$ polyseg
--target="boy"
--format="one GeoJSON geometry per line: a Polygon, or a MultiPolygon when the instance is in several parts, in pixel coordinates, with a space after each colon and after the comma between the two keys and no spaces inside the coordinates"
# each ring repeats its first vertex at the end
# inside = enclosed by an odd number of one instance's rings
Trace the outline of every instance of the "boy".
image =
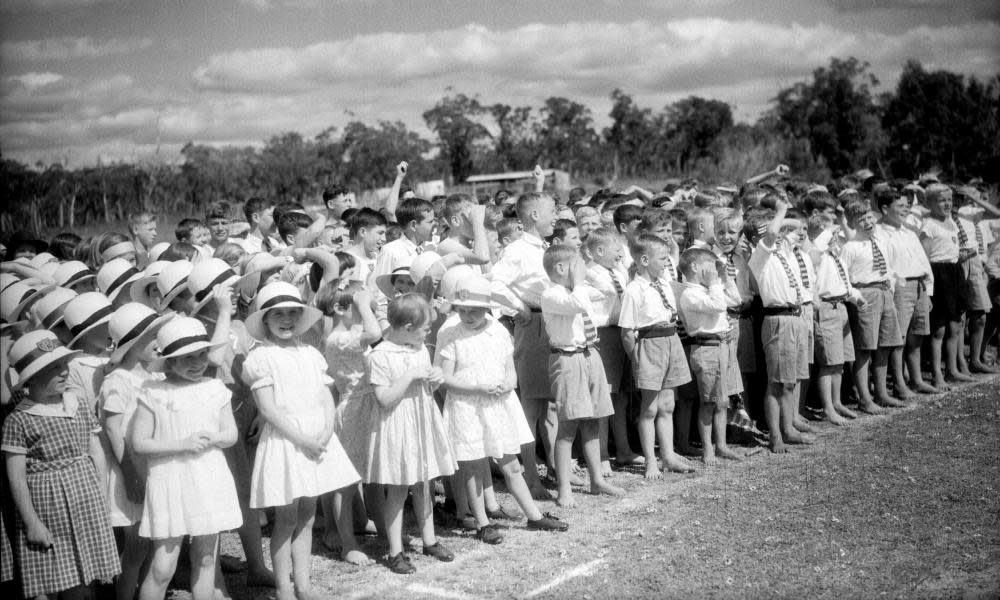
{"type": "Polygon", "coordinates": [[[397,222],[402,231],[402,236],[395,240],[385,243],[381,248],[375,263],[374,272],[376,276],[389,274],[401,267],[408,266],[416,256],[426,250],[434,250],[429,244],[435,231],[436,223],[433,208],[430,202],[419,198],[411,198],[401,202],[395,212],[397,222]]]}
{"type": "Polygon", "coordinates": [[[190,244],[196,248],[202,258],[211,258],[213,254],[213,250],[209,244],[211,239],[210,231],[203,221],[192,218],[185,218],[180,221],[175,229],[175,236],[178,241],[190,244]]]}
{"type": "MultiPolygon", "coordinates": [[[[813,262],[807,257],[803,247],[807,245],[812,246],[805,234],[805,213],[796,209],[789,209],[787,215],[795,224],[782,226],[781,235],[787,244],[790,254],[794,259],[794,268],[798,268],[799,280],[802,284],[803,298],[801,306],[802,312],[801,316],[807,332],[807,359],[810,366],[813,362],[814,346],[813,302],[815,295],[815,274],[813,262]]],[[[794,417],[793,423],[796,428],[804,432],[811,433],[815,432],[803,415],[809,386],[809,376],[800,381],[799,390],[799,408],[794,417]]]]}
{"type": "Polygon", "coordinates": [[[485,207],[478,204],[467,194],[453,194],[446,199],[440,219],[447,228],[447,236],[438,243],[437,252],[442,255],[459,254],[467,265],[489,265],[489,247],[485,225],[485,207]]]}
{"type": "Polygon", "coordinates": [[[725,263],[718,262],[714,253],[704,248],[690,248],[680,256],[679,267],[685,278],[678,301],[690,342],[690,362],[691,372],[699,391],[700,406],[698,416],[698,424],[702,442],[702,460],[707,465],[715,464],[718,457],[739,461],[738,456],[727,447],[726,429],[730,396],[739,380],[736,364],[730,362],[728,342],[731,332],[727,311],[730,303],[725,290],[724,282],[728,276],[725,263]]]}
{"type": "Polygon", "coordinates": [[[714,219],[714,244],[713,249],[719,260],[725,263],[728,279],[732,281],[740,301],[727,309],[733,334],[730,343],[733,347],[741,374],[744,391],[748,389],[747,376],[757,371],[757,358],[754,349],[753,322],[750,308],[755,295],[750,284],[750,272],[747,262],[747,256],[739,247],[740,237],[743,226],[743,219],[739,212],[733,209],[717,209],[714,219]]]}
{"type": "Polygon", "coordinates": [[[576,434],[580,432],[590,480],[590,493],[595,494],[623,495],[625,491],[604,481],[601,464],[599,420],[613,414],[613,409],[603,365],[597,351],[598,333],[593,321],[593,309],[585,282],[586,268],[578,251],[566,246],[551,246],[543,254],[543,267],[553,285],[540,294],[542,316],[550,346],[548,370],[558,418],[558,430],[555,448],[555,462],[559,485],[557,503],[565,508],[575,506],[571,488],[572,468],[572,447],[576,434]]]}
{"type": "Polygon", "coordinates": [[[753,250],[747,264],[756,281],[763,308],[761,331],[767,371],[767,387],[764,398],[764,411],[769,430],[770,448],[773,453],[787,453],[786,444],[808,444],[813,442],[811,437],[798,431],[794,426],[794,417],[798,411],[798,382],[809,377],[807,347],[807,331],[801,317],[801,305],[805,298],[797,268],[793,268],[794,259],[781,239],[780,233],[789,205],[780,199],[776,199],[776,210],[757,208],[747,212],[744,233],[753,250]]]}
{"type": "Polygon", "coordinates": [[[363,281],[370,290],[375,288],[375,272],[376,257],[384,244],[387,224],[387,220],[384,215],[368,207],[362,207],[351,216],[349,222],[349,229],[351,244],[345,251],[350,254],[356,259],[357,263],[353,278],[358,281],[363,281]]]}
{"type": "MultiPolygon", "coordinates": [[[[213,251],[223,244],[230,242],[231,207],[229,203],[224,201],[218,201],[209,205],[205,214],[205,223],[209,230],[210,236],[208,245],[213,251]]],[[[238,239],[233,243],[238,243],[238,239]]]]}
{"type": "Polygon", "coordinates": [[[689,248],[695,248],[710,249],[714,241],[714,233],[715,229],[714,218],[714,214],[710,210],[702,208],[690,212],[687,221],[687,233],[690,241],[689,248]]]}
{"type": "Polygon", "coordinates": [[[579,250],[583,245],[577,225],[574,221],[566,219],[557,219],[553,229],[553,233],[548,240],[550,244],[566,246],[574,250],[579,250]]]}
{"type": "Polygon", "coordinates": [[[996,208],[980,199],[979,191],[969,185],[958,188],[955,194],[957,210],[955,220],[965,235],[961,235],[968,257],[964,264],[968,292],[966,302],[968,329],[969,360],[966,364],[963,360],[962,342],[959,343],[959,368],[964,374],[979,373],[990,374],[998,372],[993,368],[983,363],[980,358],[982,353],[986,316],[992,305],[988,290],[988,278],[984,267],[989,245],[994,241],[992,231],[981,220],[984,213],[984,208],[991,211],[994,218],[998,213],[996,208]]]}
{"type": "Polygon", "coordinates": [[[930,335],[930,298],[934,292],[934,278],[927,256],[917,234],[908,222],[911,215],[910,198],[887,186],[881,186],[874,191],[875,203],[883,218],[878,227],[878,236],[886,248],[886,261],[897,277],[893,300],[896,308],[900,331],[904,338],[904,346],[892,349],[890,356],[890,367],[894,378],[896,396],[903,401],[912,400],[913,392],[926,393],[938,393],[937,389],[925,382],[922,377],[921,348],[925,336],[930,335]],[[903,371],[905,354],[906,367],[909,373],[908,385],[903,371]]]}
{"type": "Polygon", "coordinates": [[[345,187],[338,185],[331,185],[324,189],[322,196],[326,207],[328,211],[328,218],[333,219],[342,219],[345,211],[351,209],[356,209],[357,205],[356,196],[345,187]]]}
{"type": "MultiPolygon", "coordinates": [[[[855,199],[846,203],[844,210],[849,227],[855,231],[855,238],[844,243],[841,256],[852,285],[859,289],[865,301],[864,305],[859,304],[854,316],[852,334],[855,347],[854,377],[859,399],[859,409],[872,415],[883,412],[880,406],[905,407],[907,403],[891,398],[886,385],[889,357],[893,348],[902,346],[902,338],[893,297],[895,277],[886,258],[887,252],[882,242],[875,238],[875,219],[868,202],[862,199],[855,199]],[[869,368],[874,376],[874,402],[869,389],[869,368]]],[[[896,385],[905,385],[902,381],[896,385]]]]}
{"type": "Polygon", "coordinates": [[[150,248],[155,244],[157,237],[157,215],[148,211],[141,211],[129,215],[128,220],[128,229],[131,240],[136,250],[137,256],[137,268],[142,269],[148,262],[148,253],[150,248]]]}
{"type": "Polygon", "coordinates": [[[513,242],[521,237],[523,230],[521,222],[516,218],[503,218],[497,224],[497,237],[501,248],[505,248],[513,242]]]}
{"type": "Polygon", "coordinates": [[[641,234],[630,243],[630,250],[636,271],[635,278],[624,288],[619,322],[623,345],[631,360],[635,383],[641,394],[641,410],[638,426],[645,463],[645,477],[652,479],[661,478],[661,471],[657,465],[654,445],[658,437],[664,469],[687,473],[693,470],[689,462],[674,453],[673,427],[674,389],[690,381],[691,377],[676,330],[676,301],[669,281],[665,276],[670,258],[670,248],[664,240],[652,234],[641,234]]]}
{"type": "MultiPolygon", "coordinates": [[[[675,222],[670,212],[663,209],[647,209],[636,230],[636,234],[651,234],[663,240],[669,248],[669,255],[667,259],[667,278],[675,281],[679,279],[676,268],[676,263],[681,247],[676,245],[676,238],[673,234],[673,227],[675,222]]],[[[631,265],[630,258],[626,264],[631,265]]]]}
{"type": "Polygon", "coordinates": [[[274,217],[274,202],[260,197],[252,197],[244,203],[243,209],[244,215],[250,227],[250,231],[245,238],[236,242],[249,254],[254,254],[261,251],[268,252],[285,247],[282,243],[273,237],[277,231],[276,223],[274,217]]]}
{"type": "Polygon", "coordinates": [[[617,207],[613,213],[613,220],[616,230],[628,240],[630,240],[634,237],[636,229],[643,218],[643,208],[630,204],[624,204],[617,207]]]}
{"type": "MultiPolygon", "coordinates": [[[[603,295],[603,299],[594,302],[594,323],[598,330],[599,340],[597,346],[608,382],[614,412],[610,417],[610,425],[615,441],[615,462],[621,465],[642,465],[645,458],[634,453],[629,445],[627,421],[628,393],[622,389],[623,378],[627,362],[618,324],[621,307],[621,298],[628,281],[627,272],[622,263],[623,243],[622,236],[611,228],[603,227],[592,231],[585,243],[587,254],[592,261],[587,270],[587,283],[603,295]]],[[[608,422],[602,419],[601,426],[602,455],[607,448],[608,422]]]]}

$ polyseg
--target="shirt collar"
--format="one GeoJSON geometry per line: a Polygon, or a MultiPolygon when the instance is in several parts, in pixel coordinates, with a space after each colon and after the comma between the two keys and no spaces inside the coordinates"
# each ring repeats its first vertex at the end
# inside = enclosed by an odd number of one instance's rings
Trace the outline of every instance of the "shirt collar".
{"type": "Polygon", "coordinates": [[[37,403],[27,399],[20,401],[14,409],[33,415],[40,416],[70,418],[74,417],[78,409],[79,403],[75,395],[67,393],[62,395],[63,401],[59,403],[37,403]]]}
{"type": "Polygon", "coordinates": [[[524,231],[520,239],[524,240],[528,244],[542,248],[544,247],[544,243],[542,239],[538,236],[532,232],[524,231]]]}

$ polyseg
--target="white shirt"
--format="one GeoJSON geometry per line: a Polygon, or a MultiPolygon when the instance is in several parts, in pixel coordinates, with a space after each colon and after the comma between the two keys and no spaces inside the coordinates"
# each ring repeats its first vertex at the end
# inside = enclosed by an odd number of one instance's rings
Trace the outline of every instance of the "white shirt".
{"type": "Polygon", "coordinates": [[[552,285],[543,267],[544,242],[531,232],[524,232],[521,237],[508,245],[492,270],[494,286],[492,292],[507,300],[510,306],[536,309],[540,307],[541,293],[552,285]]]}
{"type": "Polygon", "coordinates": [[[748,264],[757,284],[757,290],[765,307],[797,306],[808,299],[803,291],[798,267],[794,258],[788,255],[784,243],[768,246],[762,238],[752,252],[748,264]],[[789,268],[788,274],[776,254],[781,252],[789,268]]]}
{"type": "Polygon", "coordinates": [[[590,291],[586,285],[579,286],[572,291],[561,285],[553,285],[540,294],[540,302],[544,324],[552,347],[569,350],[588,346],[583,314],[586,314],[594,324],[593,308],[589,299],[590,291]]]}
{"type": "Polygon", "coordinates": [[[929,261],[920,240],[915,231],[903,226],[896,227],[883,222],[877,226],[879,233],[878,237],[886,251],[886,259],[890,267],[897,277],[903,279],[924,278],[928,294],[933,296],[933,276],[929,261]]]}
{"type": "Polygon", "coordinates": [[[618,293],[618,289],[624,290],[627,284],[627,274],[617,268],[607,268],[595,263],[589,266],[587,270],[587,284],[601,294],[601,299],[593,301],[593,313],[596,327],[617,326],[621,308],[621,298],[618,293]],[[614,287],[617,280],[619,288],[614,287]]]}
{"type": "Polygon", "coordinates": [[[921,227],[919,237],[929,262],[957,263],[959,258],[959,247],[958,228],[950,216],[942,220],[931,217],[925,219],[921,227]]]}
{"type": "Polygon", "coordinates": [[[382,246],[378,256],[375,261],[374,266],[374,276],[391,274],[397,268],[409,266],[419,253],[416,245],[412,240],[402,235],[401,237],[382,246]]]}
{"type": "Polygon", "coordinates": [[[680,287],[679,308],[682,315],[686,331],[689,336],[717,334],[723,334],[729,331],[730,327],[726,310],[729,304],[723,284],[719,282],[707,287],[701,284],[689,283],[683,283],[680,287]]]}
{"type": "Polygon", "coordinates": [[[829,252],[816,250],[810,254],[815,264],[816,282],[814,298],[818,301],[826,299],[848,296],[856,300],[861,298],[860,292],[850,284],[850,280],[846,268],[840,260],[829,252]],[[837,267],[838,262],[844,273],[843,279],[837,267]]]}
{"type": "MultiPolygon", "coordinates": [[[[235,238],[231,238],[230,242],[236,243],[242,247],[248,254],[254,254],[264,251],[263,244],[263,238],[258,235],[256,231],[250,231],[244,239],[235,238]]],[[[287,246],[269,235],[268,238],[271,250],[281,249],[287,246]]]]}
{"type": "Polygon", "coordinates": [[[621,328],[634,330],[651,326],[666,324],[675,321],[677,302],[670,282],[662,277],[659,280],[664,294],[671,308],[666,307],[660,295],[644,275],[637,274],[625,288],[622,298],[619,324],[621,328]]]}
{"type": "Polygon", "coordinates": [[[844,243],[840,257],[852,284],[856,286],[880,282],[887,282],[894,283],[894,274],[888,259],[888,253],[884,245],[874,238],[866,239],[855,238],[844,243]],[[875,266],[874,256],[874,247],[878,248],[886,263],[886,274],[881,273],[875,266]]]}
{"type": "Polygon", "coordinates": [[[741,302],[752,300],[754,293],[751,287],[750,280],[750,271],[746,255],[737,249],[730,253],[726,253],[717,247],[713,247],[713,250],[720,259],[728,264],[731,261],[736,271],[736,275],[734,279],[735,287],[741,302]]]}

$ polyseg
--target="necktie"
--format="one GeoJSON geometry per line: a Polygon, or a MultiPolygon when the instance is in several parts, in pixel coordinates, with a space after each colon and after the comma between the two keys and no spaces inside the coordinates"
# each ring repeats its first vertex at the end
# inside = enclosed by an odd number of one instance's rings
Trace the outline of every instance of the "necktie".
{"type": "Polygon", "coordinates": [[[673,281],[678,281],[678,278],[674,263],[668,255],[666,261],[667,272],[669,272],[670,276],[673,281]]]}
{"type": "Polygon", "coordinates": [[[734,252],[726,253],[727,263],[727,273],[729,277],[735,281],[737,274],[737,269],[735,265],[733,256],[734,252]]]}
{"type": "Polygon", "coordinates": [[[658,278],[651,281],[651,285],[658,294],[661,300],[664,307],[669,311],[674,312],[674,310],[669,301],[666,295],[661,282],[658,278]]]}
{"type": "Polygon", "coordinates": [[[795,290],[796,298],[796,304],[801,305],[802,303],[802,291],[800,285],[793,272],[783,252],[782,244],[781,246],[780,240],[775,246],[774,254],[778,259],[782,266],[786,276],[789,282],[795,290]]]}
{"type": "Polygon", "coordinates": [[[883,276],[887,274],[887,265],[884,257],[874,238],[871,239],[871,244],[873,259],[873,267],[879,274],[883,276]]]}
{"type": "Polygon", "coordinates": [[[833,261],[837,269],[837,272],[841,281],[845,287],[845,291],[849,291],[850,287],[846,272],[839,258],[832,253],[828,252],[829,256],[833,261]]]}
{"type": "Polygon", "coordinates": [[[594,346],[599,340],[597,330],[588,314],[585,310],[582,314],[584,329],[586,340],[586,346],[594,346]]]}
{"type": "Polygon", "coordinates": [[[623,289],[616,276],[612,268],[608,267],[607,269],[611,280],[615,289],[617,295],[620,297],[623,295],[623,289]]]}
{"type": "Polygon", "coordinates": [[[982,256],[986,253],[983,234],[981,229],[977,224],[975,227],[975,234],[977,245],[978,250],[978,254],[982,256]]]}
{"type": "Polygon", "coordinates": [[[424,250],[422,246],[418,245],[417,245],[415,249],[416,254],[418,255],[422,254],[424,250]]]}
{"type": "Polygon", "coordinates": [[[957,232],[959,241],[959,249],[963,248],[967,245],[969,240],[966,232],[959,219],[957,213],[953,213],[953,220],[957,228],[957,232]]]}
{"type": "Polygon", "coordinates": [[[793,253],[798,264],[802,283],[805,288],[810,288],[810,283],[807,266],[801,251],[799,248],[793,248],[793,253]]]}

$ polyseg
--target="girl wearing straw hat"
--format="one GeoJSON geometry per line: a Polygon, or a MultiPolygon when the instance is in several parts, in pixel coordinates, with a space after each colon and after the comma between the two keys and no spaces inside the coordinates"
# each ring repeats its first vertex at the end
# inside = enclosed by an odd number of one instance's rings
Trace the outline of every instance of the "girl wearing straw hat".
{"type": "Polygon", "coordinates": [[[70,349],[79,350],[81,354],[70,361],[67,382],[67,392],[73,394],[94,413],[108,360],[109,337],[108,332],[108,322],[114,309],[107,297],[98,292],[88,292],[77,296],[66,303],[63,312],[64,322],[72,337],[67,345],[70,349]]]}
{"type": "Polygon", "coordinates": [[[98,465],[103,465],[103,454],[98,436],[99,426],[92,412],[74,396],[66,394],[67,363],[77,353],[61,345],[53,332],[38,330],[25,334],[14,343],[8,357],[15,376],[14,390],[27,390],[26,399],[20,402],[4,424],[2,446],[12,494],[19,518],[15,524],[14,552],[20,569],[23,596],[30,597],[73,591],[85,595],[83,587],[97,580],[110,582],[119,571],[118,559],[103,493],[99,487],[98,465]]]}
{"type": "Polygon", "coordinates": [[[191,317],[175,317],[160,328],[156,337],[157,356],[148,364],[151,371],[163,371],[166,379],[144,383],[133,420],[129,440],[135,453],[147,461],[148,471],[139,536],[152,539],[152,556],[147,574],[140,588],[139,598],[163,598],[175,570],[183,536],[191,536],[191,572],[192,596],[196,599],[211,599],[214,592],[219,532],[237,528],[243,523],[232,476],[222,451],[237,441],[236,427],[230,405],[230,392],[219,380],[205,377],[211,343],[203,325],[191,317]]]}
{"type": "Polygon", "coordinates": [[[124,543],[121,555],[122,573],[116,583],[117,599],[131,600],[137,591],[140,569],[148,554],[148,545],[138,536],[138,526],[141,519],[145,488],[145,467],[126,444],[126,434],[131,425],[144,382],[163,378],[162,374],[149,372],[145,366],[154,358],[155,334],[173,315],[161,315],[140,303],[130,302],[117,309],[110,317],[109,330],[113,348],[109,360],[111,370],[104,379],[100,393],[99,412],[107,445],[107,495],[112,526],[122,529],[124,543]]]}
{"type": "MultiPolygon", "coordinates": [[[[326,362],[318,350],[300,341],[301,336],[314,326],[323,315],[320,311],[303,303],[296,287],[286,282],[274,282],[263,287],[256,298],[253,311],[246,320],[247,330],[263,343],[251,350],[244,364],[244,379],[250,386],[265,424],[261,432],[253,468],[250,506],[256,508],[275,507],[275,523],[271,541],[271,552],[279,598],[292,598],[294,573],[294,595],[300,598],[317,598],[308,575],[316,497],[328,492],[344,490],[361,480],[334,433],[334,406],[326,362]]],[[[349,508],[340,515],[338,525],[341,532],[353,531],[352,512],[349,508]]]]}

